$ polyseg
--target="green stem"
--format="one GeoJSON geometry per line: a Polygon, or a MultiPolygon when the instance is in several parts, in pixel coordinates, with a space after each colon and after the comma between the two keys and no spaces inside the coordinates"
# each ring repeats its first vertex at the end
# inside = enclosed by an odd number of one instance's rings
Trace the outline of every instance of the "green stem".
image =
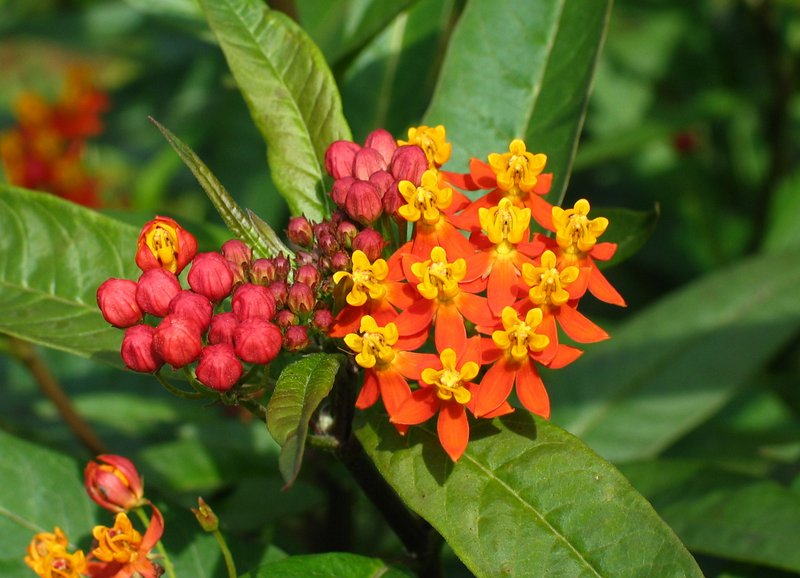
{"type": "Polygon", "coordinates": [[[164,388],[174,395],[181,398],[194,400],[206,397],[206,394],[199,392],[189,392],[176,387],[171,384],[162,376],[158,373],[153,374],[164,388]]]}
{"type": "Polygon", "coordinates": [[[237,578],[237,573],[234,561],[225,539],[221,532],[217,528],[213,533],[224,559],[229,578],[237,578]]]}
{"type": "MultiPolygon", "coordinates": [[[[165,549],[161,540],[159,540],[156,545],[156,549],[163,562],[163,566],[166,574],[169,578],[176,578],[174,567],[165,549]]],[[[149,525],[150,521],[142,507],[134,508],[135,513],[146,527],[149,525]]]]}

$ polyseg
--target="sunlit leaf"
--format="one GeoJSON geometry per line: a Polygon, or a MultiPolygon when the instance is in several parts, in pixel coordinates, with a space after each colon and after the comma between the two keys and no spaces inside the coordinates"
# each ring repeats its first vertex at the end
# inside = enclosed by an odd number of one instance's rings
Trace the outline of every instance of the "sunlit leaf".
{"type": "Polygon", "coordinates": [[[408,578],[409,575],[387,565],[379,559],[365,557],[347,553],[329,553],[323,554],[292,556],[261,567],[242,576],[242,578],[332,578],[336,577],[359,578],[408,578]]]}

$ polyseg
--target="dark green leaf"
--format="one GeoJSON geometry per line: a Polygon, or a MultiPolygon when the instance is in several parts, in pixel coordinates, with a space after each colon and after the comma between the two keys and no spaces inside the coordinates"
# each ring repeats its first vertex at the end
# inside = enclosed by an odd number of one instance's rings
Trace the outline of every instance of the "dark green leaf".
{"type": "Polygon", "coordinates": [[[320,403],[330,391],[341,363],[337,355],[317,353],[308,355],[286,367],[280,375],[267,408],[267,426],[272,437],[282,446],[279,462],[279,469],[288,486],[294,482],[301,467],[309,421],[320,403]]]}
{"type": "Polygon", "coordinates": [[[584,116],[595,65],[605,33],[612,2],[608,0],[501,0],[475,0],[467,4],[450,43],[432,103],[425,117],[427,124],[444,124],[453,145],[453,155],[448,170],[465,171],[470,156],[485,159],[490,152],[506,152],[512,138],[524,138],[530,151],[548,154],[547,172],[554,172],[553,187],[548,199],[551,203],[560,204],[568,179],[584,116]]]}
{"type": "Polygon", "coordinates": [[[613,333],[610,341],[592,345],[585,356],[569,367],[547,374],[544,378],[552,397],[555,422],[563,425],[608,459],[622,461],[653,457],[722,407],[800,328],[800,302],[797,298],[797,288],[800,284],[800,254],[756,257],[709,276],[677,292],[637,315],[613,333]]]}
{"type": "Polygon", "coordinates": [[[621,208],[592,208],[591,217],[601,216],[609,219],[609,228],[599,241],[617,243],[618,247],[612,259],[604,262],[597,262],[601,268],[614,266],[634,255],[652,235],[655,231],[660,212],[660,208],[657,204],[652,211],[637,211],[621,208]]]}
{"type": "Polygon", "coordinates": [[[355,432],[378,469],[409,507],[437,529],[469,569],[478,576],[547,576],[637,578],[702,577],[698,567],[673,533],[613,466],[601,459],[578,440],[556,426],[522,412],[491,422],[484,420],[472,428],[470,445],[458,463],[453,464],[440,446],[435,429],[428,426],[414,427],[402,438],[384,416],[371,411],[355,432]]]}
{"type": "Polygon", "coordinates": [[[800,171],[795,171],[780,184],[770,201],[767,228],[763,242],[764,249],[771,252],[800,249],[800,231],[795,218],[800,208],[800,171]]]}
{"type": "Polygon", "coordinates": [[[250,246],[258,257],[269,257],[281,252],[290,254],[289,249],[282,243],[277,235],[268,225],[259,219],[257,226],[248,214],[241,209],[233,198],[198,156],[183,142],[165,127],[151,118],[151,120],[191,171],[209,198],[232,233],[250,246]]]}
{"type": "Polygon", "coordinates": [[[0,431],[0,445],[2,452],[0,463],[0,520],[0,566],[3,570],[3,576],[27,576],[32,574],[23,561],[26,547],[37,532],[53,532],[56,525],[64,531],[73,547],[91,536],[91,531],[96,522],[95,513],[97,509],[87,496],[83,487],[82,467],[71,459],[21,440],[0,431]]]}
{"type": "Polygon", "coordinates": [[[110,326],[102,317],[96,303],[96,291],[99,285],[110,277],[137,279],[140,273],[134,262],[138,232],[135,228],[50,195],[0,185],[0,292],[0,332],[54,348],[120,365],[119,350],[123,332],[110,326]]]}
{"type": "Polygon", "coordinates": [[[293,214],[303,214],[316,222],[325,217],[324,152],[334,140],[350,138],[350,131],[343,115],[340,97],[333,77],[321,53],[300,27],[284,14],[270,10],[262,0],[200,0],[209,23],[215,34],[257,126],[267,142],[267,157],[275,184],[285,198],[293,214]]]}
{"type": "Polygon", "coordinates": [[[329,553],[325,554],[294,556],[263,566],[242,576],[241,578],[376,578],[408,578],[408,574],[392,568],[379,559],[371,558],[345,553],[329,553]]]}
{"type": "Polygon", "coordinates": [[[705,467],[702,463],[690,462],[658,461],[645,463],[631,464],[623,469],[631,481],[649,500],[690,549],[697,552],[796,572],[800,572],[800,554],[795,539],[800,533],[800,494],[770,481],[760,480],[718,469],[705,467]]]}

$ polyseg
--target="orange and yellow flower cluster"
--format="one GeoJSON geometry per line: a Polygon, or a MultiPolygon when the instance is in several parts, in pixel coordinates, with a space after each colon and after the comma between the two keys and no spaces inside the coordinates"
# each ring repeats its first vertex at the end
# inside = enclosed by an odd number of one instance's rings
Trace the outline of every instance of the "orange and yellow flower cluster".
{"type": "Polygon", "coordinates": [[[508,400],[513,390],[525,409],[548,419],[551,406],[538,367],[560,368],[576,360],[582,351],[559,340],[559,327],[573,342],[590,343],[606,339],[609,335],[577,310],[580,301],[587,291],[605,302],[625,306],[624,300],[599,270],[595,262],[611,259],[617,246],[598,241],[608,226],[607,218],[589,218],[589,202],[582,199],[567,209],[551,205],[543,198],[549,191],[553,175],[545,173],[546,155],[529,153],[523,140],[512,140],[507,152],[490,154],[487,162],[472,158],[469,174],[448,173],[441,168],[451,155],[443,126],[410,128],[408,141],[398,141],[399,146],[418,145],[425,154],[429,165],[417,181],[401,180],[396,187],[403,201],[391,215],[402,232],[410,229],[410,239],[385,258],[369,259],[362,251],[353,252],[351,269],[336,273],[334,279],[346,300],[334,323],[330,336],[342,338],[355,355],[355,362],[364,369],[364,382],[356,405],[363,409],[381,400],[400,433],[437,415],[437,432],[442,445],[452,460],[458,460],[467,447],[469,436],[468,412],[479,418],[490,418],[514,411],[508,400]],[[462,191],[480,191],[484,193],[472,203],[462,191]],[[530,230],[532,218],[552,236],[530,230]],[[417,351],[431,340],[436,353],[417,351]]]}
{"type": "Polygon", "coordinates": [[[89,74],[86,69],[77,68],[69,70],[64,87],[57,102],[51,104],[41,95],[35,92],[25,92],[19,95],[14,104],[14,111],[18,125],[0,134],[0,156],[7,181],[17,186],[48,192],[82,205],[96,207],[100,205],[100,199],[97,179],[89,173],[83,162],[83,153],[87,139],[100,133],[102,129],[100,116],[108,106],[106,94],[94,88],[89,74]]]}

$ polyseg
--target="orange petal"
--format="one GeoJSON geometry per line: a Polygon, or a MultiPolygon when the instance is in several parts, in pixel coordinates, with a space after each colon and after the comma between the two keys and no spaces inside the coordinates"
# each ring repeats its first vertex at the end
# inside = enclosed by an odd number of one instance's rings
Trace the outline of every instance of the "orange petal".
{"type": "Polygon", "coordinates": [[[470,174],[474,182],[482,189],[493,189],[497,187],[496,175],[489,164],[479,159],[472,157],[469,162],[470,174]]]}
{"type": "Polygon", "coordinates": [[[440,173],[448,184],[463,190],[477,190],[479,187],[472,178],[470,174],[463,174],[440,170],[440,173]]]}
{"type": "Polygon", "coordinates": [[[495,326],[500,315],[494,315],[490,307],[486,298],[469,293],[461,292],[454,300],[457,304],[459,310],[463,316],[473,323],[480,326],[495,326]]]}
{"type": "Polygon", "coordinates": [[[616,251],[618,246],[616,243],[604,242],[600,243],[596,243],[590,252],[591,258],[602,261],[606,261],[612,258],[616,251]]]}
{"type": "Polygon", "coordinates": [[[538,195],[545,195],[549,193],[552,183],[553,177],[553,173],[546,173],[538,175],[536,184],[533,189],[533,192],[538,195]]]}
{"type": "Polygon", "coordinates": [[[559,344],[556,355],[545,365],[551,369],[560,369],[570,364],[582,355],[583,351],[577,348],[563,344],[559,344]]]}
{"type": "Polygon", "coordinates": [[[391,419],[399,408],[411,394],[410,387],[402,375],[397,370],[389,369],[377,373],[377,380],[379,384],[381,397],[385,407],[391,419]]]}
{"type": "Polygon", "coordinates": [[[477,417],[482,417],[498,408],[509,396],[513,388],[517,368],[511,365],[503,358],[492,365],[478,385],[471,390],[472,396],[470,403],[470,408],[477,417]]]}
{"type": "Polygon", "coordinates": [[[566,289],[569,294],[569,300],[572,301],[580,299],[586,292],[592,271],[587,267],[580,267],[578,276],[576,280],[568,285],[566,289]]]}
{"type": "Polygon", "coordinates": [[[625,307],[626,303],[624,299],[611,284],[598,268],[595,266],[590,273],[588,284],[588,290],[597,298],[607,303],[620,306],[625,307]]]}
{"type": "Polygon", "coordinates": [[[419,296],[414,286],[407,283],[391,282],[384,282],[387,289],[387,300],[394,306],[402,310],[410,307],[419,296]]]}
{"type": "Polygon", "coordinates": [[[520,275],[514,263],[511,259],[501,257],[496,260],[489,276],[487,290],[488,303],[495,317],[499,317],[504,307],[512,305],[517,297],[520,275]]]}
{"type": "Polygon", "coordinates": [[[515,412],[514,408],[507,402],[503,402],[498,408],[493,411],[484,414],[483,418],[489,419],[509,414],[515,412]]]}
{"type": "Polygon", "coordinates": [[[437,423],[437,431],[442,446],[454,462],[458,460],[466,449],[469,438],[469,426],[468,421],[464,407],[456,402],[452,401],[451,402],[442,404],[437,423]]]}
{"type": "Polygon", "coordinates": [[[542,380],[532,361],[529,360],[522,364],[517,372],[516,391],[518,397],[523,406],[530,411],[547,419],[550,417],[550,401],[542,380]]]}
{"type": "Polygon", "coordinates": [[[581,343],[590,343],[604,340],[609,338],[608,333],[588,319],[574,308],[568,305],[564,305],[559,308],[557,316],[559,324],[567,335],[574,340],[581,343]]]}
{"type": "Polygon", "coordinates": [[[400,406],[390,418],[393,423],[409,425],[415,425],[426,421],[435,415],[440,405],[440,401],[435,392],[435,388],[431,387],[424,387],[413,392],[400,406]]]}
{"type": "MultiPolygon", "coordinates": [[[[448,261],[451,262],[458,258],[465,258],[475,253],[477,249],[469,241],[454,225],[448,222],[442,222],[437,226],[436,237],[436,243],[444,248],[446,252],[448,261]]],[[[430,257],[430,251],[428,251],[426,259],[430,257]]]]}
{"type": "MultiPolygon", "coordinates": [[[[480,251],[466,257],[467,271],[462,287],[466,286],[467,282],[478,282],[482,284],[482,288],[485,289],[488,277],[493,265],[495,254],[492,249],[487,251],[480,251]]],[[[475,292],[480,292],[480,287],[475,292]]]]}
{"type": "Polygon", "coordinates": [[[528,198],[524,205],[531,209],[531,214],[535,221],[545,229],[553,231],[554,227],[552,223],[552,205],[537,195],[528,196],[528,198]]]}
{"type": "Polygon", "coordinates": [[[456,190],[452,190],[452,198],[451,205],[444,212],[448,214],[452,214],[457,212],[467,207],[471,202],[469,198],[463,194],[456,190]]]}
{"type": "Polygon", "coordinates": [[[463,318],[454,303],[451,303],[439,305],[436,315],[434,337],[437,349],[440,352],[449,347],[459,352],[465,344],[466,340],[466,330],[463,318]]]}
{"type": "Polygon", "coordinates": [[[426,331],[430,328],[436,308],[436,304],[432,301],[424,299],[420,300],[400,314],[394,321],[398,329],[399,335],[417,335],[422,331],[426,331]]]}
{"type": "Polygon", "coordinates": [[[372,406],[378,401],[380,394],[376,372],[372,370],[366,370],[364,378],[364,382],[355,404],[358,409],[365,409],[372,406]]]}
{"type": "Polygon", "coordinates": [[[349,333],[357,332],[359,328],[361,318],[364,312],[362,307],[355,307],[347,304],[339,313],[335,319],[329,334],[330,337],[343,337],[349,333]]]}
{"type": "Polygon", "coordinates": [[[164,522],[163,517],[159,509],[150,502],[153,512],[147,530],[144,535],[140,547],[140,552],[149,552],[161,538],[164,528],[164,522]]]}
{"type": "Polygon", "coordinates": [[[441,367],[439,356],[431,353],[421,353],[401,351],[397,353],[391,366],[408,379],[416,381],[421,380],[421,373],[425,368],[434,367],[441,367]]]}
{"type": "Polygon", "coordinates": [[[491,338],[481,338],[481,365],[488,365],[493,363],[499,359],[503,355],[503,350],[497,348],[491,338]]]}

